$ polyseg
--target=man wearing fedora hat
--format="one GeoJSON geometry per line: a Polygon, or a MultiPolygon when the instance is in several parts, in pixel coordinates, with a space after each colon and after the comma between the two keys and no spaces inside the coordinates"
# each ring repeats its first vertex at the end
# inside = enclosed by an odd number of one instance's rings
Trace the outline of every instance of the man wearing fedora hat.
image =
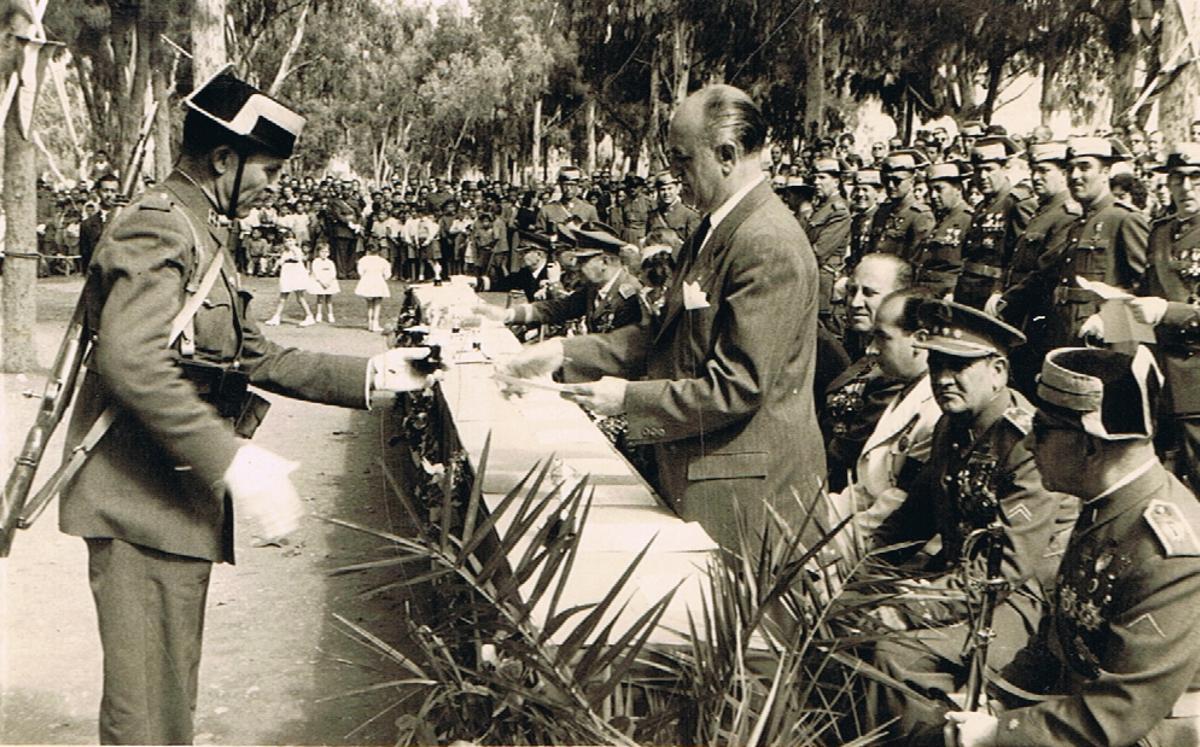
{"type": "Polygon", "coordinates": [[[1082,209],[1072,197],[1067,185],[1067,145],[1065,141],[1031,143],[1026,155],[1030,167],[1032,188],[1038,203],[1037,210],[1017,239],[1001,291],[994,294],[985,305],[985,311],[1004,320],[1022,330],[1027,338],[1027,343],[1014,352],[1012,359],[1014,384],[1022,393],[1034,392],[1034,378],[1051,347],[1046,334],[1054,280],[1053,265],[1046,264],[1046,259],[1055,256],[1065,245],[1070,227],[1082,214],[1082,209]]]}
{"type": "MultiPolygon", "coordinates": [[[[646,225],[647,235],[656,229],[672,229],[682,241],[686,241],[700,224],[700,216],[680,200],[680,189],[678,180],[669,169],[664,169],[655,176],[655,187],[657,195],[657,204],[649,214],[646,225]]],[[[640,239],[644,241],[644,236],[640,239]]]]}
{"type": "Polygon", "coordinates": [[[947,744],[975,747],[1018,745],[1200,745],[1200,506],[1191,492],[1161,466],[1152,442],[1161,377],[1150,353],[1141,347],[1132,355],[1106,349],[1066,348],[1048,354],[1038,382],[1038,410],[1033,423],[1032,450],[1046,488],[1073,492],[1083,504],[1065,551],[1039,635],[1006,666],[989,677],[992,713],[951,711],[945,728],[947,744]]]}
{"type": "Polygon", "coordinates": [[[914,576],[907,591],[888,607],[883,620],[907,631],[876,644],[875,661],[880,669],[928,697],[920,701],[899,690],[872,682],[867,708],[876,725],[897,717],[888,733],[902,744],[941,744],[945,708],[935,702],[965,685],[973,649],[972,616],[980,603],[979,590],[991,542],[1000,542],[1000,573],[1005,584],[996,601],[986,666],[1004,667],[1036,631],[1042,610],[1041,598],[1054,582],[1061,551],[1078,510],[1076,499],[1047,489],[1027,445],[1034,409],[1025,397],[1008,386],[1008,353],[1024,341],[1020,331],[971,307],[935,299],[917,310],[921,331],[913,346],[926,349],[933,394],[943,413],[933,432],[929,461],[902,504],[881,523],[873,538],[875,548],[899,547],[883,556],[914,576]],[[936,536],[941,545],[932,556],[921,550],[936,536]],[[983,535],[991,525],[1001,527],[998,535],[983,535]]]}
{"type": "Polygon", "coordinates": [[[914,264],[915,284],[939,296],[948,294],[953,290],[962,262],[962,248],[965,236],[972,220],[972,211],[964,196],[963,185],[970,175],[960,162],[951,161],[929,165],[926,174],[930,190],[930,198],[938,221],[930,235],[918,248],[918,253],[909,259],[914,264]]]}
{"type": "Polygon", "coordinates": [[[1009,160],[1017,154],[1018,146],[1008,136],[988,136],[976,141],[971,154],[971,162],[975,172],[975,182],[985,199],[976,210],[964,240],[962,257],[963,265],[954,292],[954,299],[958,302],[982,309],[991,295],[999,289],[1018,236],[1025,228],[1037,205],[1032,198],[1022,199],[1013,193],[1007,171],[1009,160]]]}
{"type": "Polygon", "coordinates": [[[1130,153],[1118,139],[1081,137],[1068,140],[1068,184],[1073,197],[1083,208],[1083,216],[1072,224],[1062,251],[1053,255],[1052,305],[1048,317],[1048,344],[1052,347],[1075,345],[1085,336],[1103,337],[1103,326],[1098,314],[1099,300],[1095,294],[1079,287],[1076,276],[1097,280],[1131,291],[1140,286],[1146,265],[1146,250],[1149,231],[1148,219],[1144,214],[1117,201],[1110,191],[1109,180],[1112,164],[1129,159],[1130,153]]]}
{"type": "Polygon", "coordinates": [[[912,256],[917,248],[928,236],[936,222],[931,209],[923,203],[916,201],[913,194],[913,188],[916,171],[928,165],[928,161],[922,152],[914,150],[897,150],[890,153],[884,158],[881,171],[888,201],[879,206],[874,215],[870,231],[871,239],[871,251],[895,254],[904,257],[912,256]]]}
{"type": "Polygon", "coordinates": [[[1167,390],[1164,425],[1160,445],[1166,448],[1167,464],[1195,490],[1200,490],[1200,311],[1196,305],[1200,297],[1200,142],[1180,143],[1170,151],[1165,164],[1155,170],[1166,174],[1176,212],[1156,222],[1149,236],[1148,265],[1140,289],[1142,297],[1129,301],[1133,315],[1142,321],[1154,325],[1159,357],[1166,376],[1167,390]]]}

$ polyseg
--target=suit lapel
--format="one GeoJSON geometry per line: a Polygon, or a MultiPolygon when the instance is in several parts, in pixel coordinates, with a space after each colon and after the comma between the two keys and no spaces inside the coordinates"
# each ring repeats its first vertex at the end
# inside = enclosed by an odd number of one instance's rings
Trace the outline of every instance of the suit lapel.
{"type": "Polygon", "coordinates": [[[709,303],[716,305],[721,299],[710,286],[730,238],[737,228],[773,194],[768,183],[764,180],[746,194],[728,215],[709,232],[710,236],[698,258],[695,254],[699,248],[695,244],[696,236],[691,237],[685,246],[686,250],[680,255],[686,259],[675,272],[667,297],[662,323],[655,337],[655,341],[661,338],[683,310],[683,299],[682,288],[684,283],[696,283],[708,293],[709,303]]]}
{"type": "Polygon", "coordinates": [[[862,453],[865,453],[907,427],[912,420],[917,417],[923,405],[933,396],[929,378],[925,376],[913,389],[907,392],[903,398],[898,398],[891,403],[881,416],[874,430],[865,443],[862,453]]]}

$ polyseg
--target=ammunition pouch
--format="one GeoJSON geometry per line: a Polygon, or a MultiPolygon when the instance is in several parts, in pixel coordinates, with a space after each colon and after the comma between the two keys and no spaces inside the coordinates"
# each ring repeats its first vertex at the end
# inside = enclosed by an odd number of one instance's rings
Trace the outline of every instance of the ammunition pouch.
{"type": "Polygon", "coordinates": [[[237,435],[250,440],[265,418],[270,405],[266,399],[248,389],[249,377],[245,372],[230,365],[207,362],[191,359],[180,359],[177,363],[183,376],[192,383],[201,399],[212,405],[221,417],[230,421],[237,435]]]}

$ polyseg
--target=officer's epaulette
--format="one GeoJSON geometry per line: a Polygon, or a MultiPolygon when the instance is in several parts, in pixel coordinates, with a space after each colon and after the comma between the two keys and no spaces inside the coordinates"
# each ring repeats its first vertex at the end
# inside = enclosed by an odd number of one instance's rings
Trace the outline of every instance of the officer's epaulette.
{"type": "Polygon", "coordinates": [[[637,289],[633,284],[625,283],[618,286],[618,291],[623,299],[628,299],[637,294],[637,289]]]}
{"type": "Polygon", "coordinates": [[[1136,212],[1138,208],[1130,202],[1124,199],[1115,199],[1114,204],[1123,208],[1128,211],[1132,212],[1136,212]]]}
{"type": "Polygon", "coordinates": [[[1031,433],[1033,421],[1033,414],[1030,410],[1018,405],[1013,405],[1006,409],[1004,413],[1004,418],[1011,423],[1024,435],[1031,433]]]}
{"type": "Polygon", "coordinates": [[[1179,506],[1159,499],[1151,499],[1143,516],[1162,545],[1167,557],[1178,556],[1200,556],[1200,539],[1179,506]]]}
{"type": "Polygon", "coordinates": [[[910,208],[917,212],[932,212],[932,208],[928,204],[921,202],[913,202],[910,206],[910,208]]]}
{"type": "Polygon", "coordinates": [[[1070,215],[1079,216],[1083,214],[1082,206],[1078,203],[1072,200],[1066,200],[1063,204],[1063,208],[1064,212],[1070,215]]]}
{"type": "Polygon", "coordinates": [[[152,190],[147,191],[141,196],[137,202],[138,209],[154,210],[165,212],[170,212],[172,208],[172,202],[165,190],[152,190]]]}

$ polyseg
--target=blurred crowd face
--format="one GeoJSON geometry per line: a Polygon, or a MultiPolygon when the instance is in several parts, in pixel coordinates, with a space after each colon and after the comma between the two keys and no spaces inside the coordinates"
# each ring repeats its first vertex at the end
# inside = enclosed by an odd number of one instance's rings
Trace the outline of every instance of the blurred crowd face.
{"type": "Polygon", "coordinates": [[[1168,175],[1167,182],[1171,197],[1181,215],[1189,217],[1197,215],[1200,211],[1200,169],[1186,173],[1178,171],[1173,171],[1168,175]]]}
{"type": "Polygon", "coordinates": [[[1008,177],[1003,164],[996,162],[980,163],[976,168],[976,178],[980,191],[985,197],[989,197],[1005,189],[1008,185],[1008,177]]]}
{"type": "Polygon", "coordinates": [[[851,194],[852,206],[856,212],[864,213],[870,211],[877,205],[878,199],[878,193],[874,186],[866,185],[855,185],[852,189],[851,194]]]}
{"type": "Polygon", "coordinates": [[[114,205],[119,192],[119,185],[116,179],[101,179],[97,185],[97,190],[100,201],[100,204],[103,209],[109,209],[114,205]]]}
{"type": "Polygon", "coordinates": [[[930,188],[927,182],[921,181],[915,181],[912,190],[914,201],[924,204],[929,204],[930,196],[930,188]]]}
{"type": "Polygon", "coordinates": [[[963,201],[963,194],[959,183],[949,180],[939,180],[932,183],[930,191],[930,197],[933,208],[941,213],[958,207],[963,201]]]}
{"type": "Polygon", "coordinates": [[[862,333],[868,332],[873,328],[876,312],[884,298],[895,289],[895,272],[893,263],[869,255],[861,260],[847,283],[847,323],[851,330],[862,333]]]}
{"type": "Polygon", "coordinates": [[[1068,184],[1073,197],[1082,204],[1088,205],[1108,193],[1109,166],[1094,156],[1082,156],[1070,160],[1068,184]]]}
{"type": "Polygon", "coordinates": [[[822,201],[827,200],[836,195],[838,191],[839,183],[837,176],[829,173],[817,173],[813,175],[813,180],[816,196],[822,201]]]}
{"type": "Polygon", "coordinates": [[[893,171],[883,175],[883,179],[889,200],[897,201],[902,199],[911,193],[914,181],[914,176],[912,172],[906,171],[893,171]]]}
{"type": "Polygon", "coordinates": [[[561,196],[564,201],[572,199],[578,195],[578,184],[573,181],[564,181],[559,183],[559,189],[561,196]]]}
{"type": "Polygon", "coordinates": [[[1047,199],[1060,193],[1067,188],[1067,178],[1065,172],[1058,164],[1050,162],[1040,162],[1034,164],[1031,169],[1031,182],[1034,193],[1041,199],[1047,199]]]}
{"type": "Polygon", "coordinates": [[[879,161],[886,155],[887,145],[882,142],[876,142],[871,145],[871,155],[874,160],[879,161]]]}
{"type": "Polygon", "coordinates": [[[679,198],[679,187],[678,183],[662,184],[657,189],[657,196],[661,205],[666,206],[672,205],[679,198]]]}
{"type": "Polygon", "coordinates": [[[903,299],[890,298],[882,302],[876,316],[868,352],[876,356],[879,367],[886,376],[904,381],[912,381],[924,374],[927,370],[927,351],[913,347],[914,337],[900,328],[900,317],[904,304],[903,299]]]}
{"type": "Polygon", "coordinates": [[[935,398],[943,412],[952,416],[974,416],[980,414],[1002,388],[1006,387],[1008,370],[1006,359],[995,355],[978,358],[962,358],[930,350],[928,360],[931,382],[935,398]]]}

